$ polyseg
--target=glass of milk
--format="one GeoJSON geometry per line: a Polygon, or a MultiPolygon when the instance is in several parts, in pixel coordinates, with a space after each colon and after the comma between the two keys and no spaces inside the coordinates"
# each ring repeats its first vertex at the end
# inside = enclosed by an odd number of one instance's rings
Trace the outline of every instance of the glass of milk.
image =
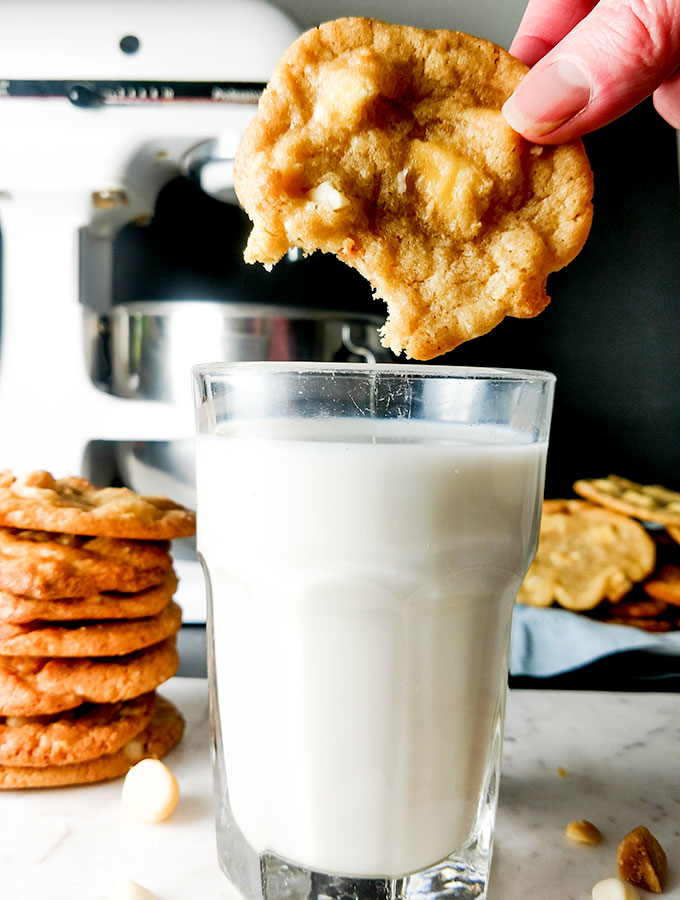
{"type": "Polygon", "coordinates": [[[545,372],[413,365],[237,363],[200,366],[193,369],[197,425],[198,546],[207,584],[210,681],[219,863],[246,900],[438,898],[469,900],[486,896],[498,785],[511,618],[516,592],[535,553],[555,377],[545,372]]]}

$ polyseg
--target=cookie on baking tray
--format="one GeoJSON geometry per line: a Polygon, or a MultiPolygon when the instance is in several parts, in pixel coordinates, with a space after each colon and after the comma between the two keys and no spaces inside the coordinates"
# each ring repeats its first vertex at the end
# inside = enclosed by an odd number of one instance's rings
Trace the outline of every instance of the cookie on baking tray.
{"type": "Polygon", "coordinates": [[[116,751],[79,762],[35,766],[13,765],[0,765],[0,789],[41,788],[90,783],[112,779],[125,775],[130,768],[144,758],[160,758],[169,752],[181,739],[184,729],[184,719],[175,706],[163,697],[156,695],[153,714],[147,726],[116,751]]]}
{"type": "Polygon", "coordinates": [[[166,542],[149,542],[101,537],[93,537],[0,527],[0,589],[44,600],[83,596],[105,591],[137,592],[163,582],[172,567],[172,561],[166,542]]]}
{"type": "Polygon", "coordinates": [[[28,596],[0,590],[0,623],[11,624],[23,624],[38,620],[54,622],[96,620],[133,619],[155,615],[167,606],[176,590],[179,581],[171,569],[160,584],[135,593],[104,592],[82,597],[61,597],[57,599],[41,600],[28,596]]]}
{"type": "Polygon", "coordinates": [[[8,470],[0,474],[0,525],[18,528],[114,538],[124,538],[148,541],[168,540],[195,534],[195,513],[164,497],[143,497],[127,488],[101,487],[94,486],[85,478],[73,476],[56,479],[47,471],[35,471],[18,478],[8,470]]]}
{"type": "Polygon", "coordinates": [[[273,265],[292,247],[333,253],[368,279],[378,297],[386,302],[389,315],[383,331],[383,343],[397,353],[424,360],[443,354],[466,340],[488,332],[506,316],[533,317],[550,302],[545,292],[546,277],[572,260],[582,248],[591,225],[592,174],[580,140],[551,147],[529,144],[505,122],[500,109],[528,69],[499,46],[464,33],[393,25],[365,18],[346,18],[324,24],[303,34],[286,52],[274,72],[236,154],[234,189],[254,225],[245,252],[246,261],[273,265]]]}
{"type": "Polygon", "coordinates": [[[573,486],[575,492],[586,499],[618,512],[644,520],[670,526],[680,526],[680,493],[658,485],[644,485],[616,475],[610,475],[605,478],[581,479],[575,482],[573,486]]]}
{"type": "Polygon", "coordinates": [[[653,571],[656,558],[655,544],[641,525],[628,517],[583,501],[551,501],[542,516],[537,554],[518,593],[518,601],[528,605],[545,607],[557,603],[568,610],[579,611],[592,610],[604,600],[617,601],[627,594],[635,582],[639,582],[653,571]]]}
{"type": "Polygon", "coordinates": [[[85,702],[102,703],[113,703],[136,697],[154,689],[176,673],[179,661],[174,636],[150,647],[120,656],[73,658],[60,657],[0,656],[0,715],[26,716],[47,715],[74,708],[85,702]]]}

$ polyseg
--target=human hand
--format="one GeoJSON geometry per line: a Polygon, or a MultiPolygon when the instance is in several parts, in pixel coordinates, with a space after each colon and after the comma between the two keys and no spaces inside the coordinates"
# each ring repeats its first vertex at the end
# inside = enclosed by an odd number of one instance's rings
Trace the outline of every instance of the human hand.
{"type": "Polygon", "coordinates": [[[508,123],[526,138],[537,143],[554,144],[569,140],[609,123],[651,95],[659,114],[675,128],[680,128],[680,0],[530,0],[509,51],[532,68],[502,109],[508,123]]]}

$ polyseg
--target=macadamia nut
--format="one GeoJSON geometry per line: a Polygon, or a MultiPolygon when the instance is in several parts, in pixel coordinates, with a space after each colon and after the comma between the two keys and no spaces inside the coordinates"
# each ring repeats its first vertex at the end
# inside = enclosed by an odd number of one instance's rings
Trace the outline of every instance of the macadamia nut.
{"type": "Polygon", "coordinates": [[[144,759],[129,770],[124,781],[122,791],[122,805],[124,810],[137,820],[149,824],[156,824],[168,818],[176,808],[179,797],[179,788],[176,778],[170,770],[162,761],[155,759],[144,759]]]}
{"type": "Polygon", "coordinates": [[[156,896],[148,890],[130,879],[124,878],[115,884],[108,896],[108,900],[157,900],[156,896]]]}
{"type": "Polygon", "coordinates": [[[639,900],[639,894],[633,886],[617,878],[613,877],[602,880],[592,888],[592,900],[639,900]]]}

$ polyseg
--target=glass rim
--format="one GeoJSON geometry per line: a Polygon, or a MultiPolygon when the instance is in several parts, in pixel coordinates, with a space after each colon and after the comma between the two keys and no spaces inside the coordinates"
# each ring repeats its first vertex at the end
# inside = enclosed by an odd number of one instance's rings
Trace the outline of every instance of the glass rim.
{"type": "Polygon", "coordinates": [[[192,366],[191,371],[194,378],[216,378],[233,375],[297,375],[306,376],[334,374],[364,376],[368,374],[380,374],[389,377],[401,377],[410,375],[425,379],[450,379],[486,381],[525,382],[542,382],[549,385],[556,381],[556,375],[545,370],[504,367],[437,365],[397,363],[285,361],[238,361],[202,363],[192,366]]]}

